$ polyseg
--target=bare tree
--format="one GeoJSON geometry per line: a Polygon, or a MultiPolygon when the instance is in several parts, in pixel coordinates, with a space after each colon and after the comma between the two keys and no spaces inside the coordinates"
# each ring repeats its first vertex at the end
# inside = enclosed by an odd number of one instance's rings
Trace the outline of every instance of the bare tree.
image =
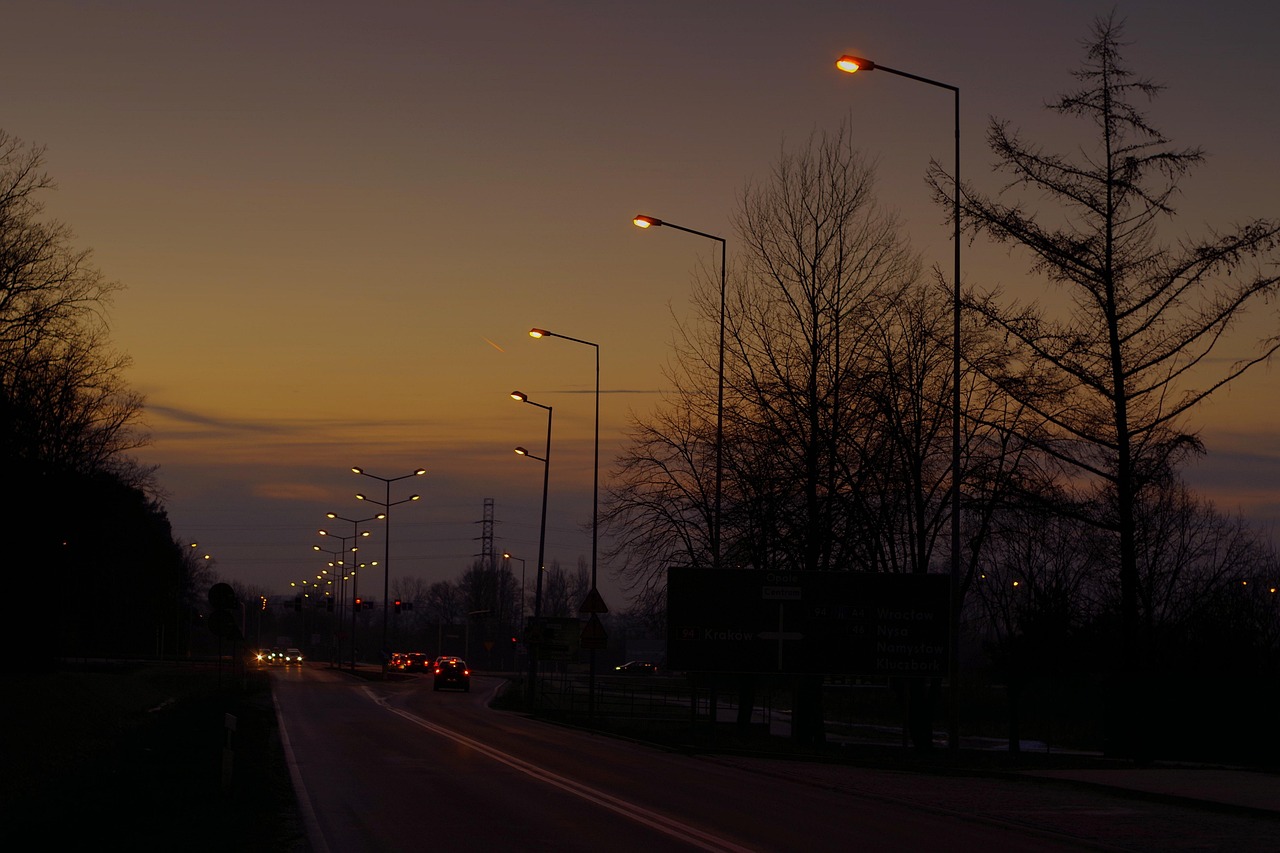
{"type": "MultiPolygon", "coordinates": [[[[1159,223],[1172,217],[1179,179],[1205,159],[1200,148],[1175,148],[1146,118],[1135,101],[1154,97],[1160,87],[1134,76],[1122,62],[1122,24],[1113,17],[1096,20],[1084,65],[1075,75],[1083,86],[1048,105],[1055,113],[1084,120],[1093,128],[1095,145],[1074,157],[1050,153],[1020,137],[1007,123],[992,120],[988,140],[1009,183],[995,198],[965,186],[962,221],[970,231],[1030,252],[1032,272],[1063,291],[1071,307],[1056,317],[1037,305],[1004,305],[995,293],[969,301],[967,308],[1011,341],[1009,360],[986,368],[988,377],[1033,412],[1047,427],[1030,437],[1039,450],[1069,467],[1077,484],[1077,514],[1117,536],[1123,657],[1130,668],[1141,668],[1140,559],[1136,511],[1144,489],[1196,445],[1195,437],[1183,433],[1182,417],[1213,392],[1272,355],[1280,345],[1280,335],[1261,340],[1255,354],[1218,369],[1210,358],[1244,310],[1274,294],[1280,279],[1270,258],[1280,236],[1280,224],[1259,220],[1199,241],[1159,242],[1159,223]],[[1059,203],[1049,214],[1037,215],[1021,199],[1020,192],[1059,203]]],[[[952,180],[935,165],[930,177],[938,199],[946,198],[952,180]]]]}
{"type": "Polygon", "coordinates": [[[439,581],[430,585],[424,597],[425,613],[428,621],[444,624],[460,624],[464,619],[466,610],[462,602],[462,594],[459,585],[446,581],[439,581]]]}
{"type": "Polygon", "coordinates": [[[849,493],[849,472],[856,469],[856,458],[847,452],[849,440],[857,442],[859,386],[866,372],[869,322],[884,306],[892,303],[916,277],[919,265],[901,238],[897,219],[877,205],[874,194],[874,171],[841,131],[816,137],[801,151],[783,153],[767,184],[746,189],[734,225],[745,248],[744,271],[735,295],[731,340],[730,381],[737,404],[733,412],[736,433],[754,448],[767,447],[777,458],[770,483],[778,502],[774,516],[777,548],[768,557],[785,568],[809,571],[852,568],[842,527],[847,517],[840,497],[849,493]]]}
{"type": "MultiPolygon", "coordinates": [[[[858,502],[866,453],[863,393],[874,355],[870,342],[871,320],[904,293],[918,275],[918,263],[901,239],[896,219],[875,204],[873,170],[842,130],[832,135],[816,135],[796,151],[783,151],[767,182],[745,188],[734,222],[742,257],[729,283],[725,378],[723,557],[726,566],[807,570],[866,568],[860,537],[849,534],[862,517],[858,502]]],[[[714,501],[714,408],[719,320],[719,292],[703,271],[695,296],[696,316],[692,324],[678,324],[670,379],[674,389],[654,418],[633,423],[631,445],[619,460],[604,514],[618,545],[611,557],[623,578],[646,597],[660,596],[669,567],[710,565],[709,547],[714,501]]]]}
{"type": "Polygon", "coordinates": [[[60,222],[44,220],[41,194],[55,186],[41,170],[45,151],[0,131],[0,415],[0,452],[31,470],[72,470],[87,473],[102,471],[119,475],[132,485],[151,485],[151,470],[140,467],[125,454],[147,443],[138,426],[143,399],[126,387],[122,376],[130,361],[109,348],[104,312],[118,286],[91,265],[91,252],[72,248],[73,234],[60,222]]]}

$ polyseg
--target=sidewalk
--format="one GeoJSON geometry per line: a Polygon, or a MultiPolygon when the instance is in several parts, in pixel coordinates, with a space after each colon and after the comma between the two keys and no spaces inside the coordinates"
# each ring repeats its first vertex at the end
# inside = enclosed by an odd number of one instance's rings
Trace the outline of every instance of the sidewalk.
{"type": "Polygon", "coordinates": [[[1023,771],[1022,775],[1075,782],[1089,785],[1154,795],[1167,798],[1207,803],[1268,813],[1280,819],[1280,774],[1245,769],[1170,765],[1145,768],[1122,767],[1098,769],[1075,769],[1023,771]]]}
{"type": "MultiPolygon", "coordinates": [[[[1113,766],[1061,769],[1049,768],[1008,771],[1008,776],[1053,780],[1139,794],[1172,802],[1184,801],[1223,807],[1280,819],[1280,773],[1229,767],[1205,766],[1168,762],[1140,768],[1126,762],[1115,761],[1113,766]]],[[[828,741],[859,745],[889,746],[901,743],[901,729],[879,726],[860,726],[844,734],[828,734],[828,741]]],[[[961,737],[961,750],[977,752],[1007,752],[1007,741],[991,738],[961,737]]],[[[774,712],[767,722],[771,736],[785,738],[790,737],[790,716],[784,712],[774,712]]],[[[1024,754],[1050,754],[1044,744],[1023,741],[1024,754]]],[[[721,707],[716,715],[720,721],[729,725],[735,718],[736,710],[721,707]]],[[[1054,755],[1079,755],[1105,763],[1101,753],[1072,753],[1055,749],[1054,755]]],[[[939,734],[937,745],[940,751],[947,748],[945,735],[939,734]]],[[[757,710],[757,723],[766,722],[757,710]]]]}

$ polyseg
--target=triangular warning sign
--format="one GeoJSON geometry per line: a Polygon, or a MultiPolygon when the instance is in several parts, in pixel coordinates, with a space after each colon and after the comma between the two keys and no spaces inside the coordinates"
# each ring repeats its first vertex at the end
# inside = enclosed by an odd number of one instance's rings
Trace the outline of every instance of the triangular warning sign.
{"type": "Polygon", "coordinates": [[[591,614],[608,613],[609,611],[597,589],[594,586],[587,595],[579,609],[579,613],[587,613],[591,614]]]}

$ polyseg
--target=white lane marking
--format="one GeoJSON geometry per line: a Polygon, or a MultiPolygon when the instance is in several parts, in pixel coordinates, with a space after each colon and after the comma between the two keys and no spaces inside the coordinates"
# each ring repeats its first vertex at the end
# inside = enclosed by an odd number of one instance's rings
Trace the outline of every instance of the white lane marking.
{"type": "Polygon", "coordinates": [[[288,734],[284,713],[275,690],[273,688],[272,696],[283,749],[307,836],[316,853],[329,853],[329,847],[314,809],[310,794],[304,782],[294,754],[288,734]]]}
{"type": "Polygon", "coordinates": [[[368,687],[363,687],[371,699],[388,710],[425,729],[473,749],[540,782],[551,785],[616,813],[626,818],[713,853],[752,853],[751,848],[743,847],[659,813],[636,805],[572,779],[549,771],[461,734],[430,722],[407,711],[389,706],[385,697],[376,696],[368,687]]]}

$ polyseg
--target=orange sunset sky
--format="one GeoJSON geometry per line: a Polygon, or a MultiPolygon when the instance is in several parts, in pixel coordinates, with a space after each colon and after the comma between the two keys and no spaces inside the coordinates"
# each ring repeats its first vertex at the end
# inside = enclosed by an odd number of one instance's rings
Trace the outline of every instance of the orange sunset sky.
{"type": "MultiPolygon", "coordinates": [[[[1209,162],[1187,181],[1169,239],[1257,217],[1280,217],[1278,7],[1239,0],[1143,2],[672,2],[75,2],[12,0],[4,3],[0,128],[47,150],[46,168],[60,188],[45,198],[48,214],[68,223],[108,277],[127,285],[111,309],[114,342],[135,360],[128,379],[146,398],[152,444],[138,455],[158,465],[175,534],[214,555],[221,575],[284,593],[290,580],[315,573],[324,514],[373,515],[353,493],[382,494],[382,485],[349,472],[353,464],[390,478],[425,466],[429,475],[393,486],[393,501],[418,491],[424,500],[392,510],[391,574],[452,581],[479,553],[484,499],[495,500],[496,549],[536,562],[542,466],[511,453],[516,444],[541,450],[546,413],[508,398],[514,388],[556,409],[547,556],[569,567],[590,554],[593,351],[569,342],[528,338],[533,325],[600,344],[602,481],[632,412],[648,412],[663,390],[674,316],[687,317],[694,268],[719,262],[718,245],[682,232],[634,229],[630,218],[641,212],[727,238],[731,267],[736,249],[730,221],[743,186],[766,177],[782,148],[848,122],[856,145],[878,161],[880,201],[900,212],[913,244],[929,264],[950,265],[950,229],[922,180],[931,156],[951,168],[952,95],[887,74],[843,76],[832,65],[846,51],[961,87],[963,175],[994,191],[984,130],[991,115],[1008,119],[1048,147],[1070,150],[1072,131],[1040,107],[1074,84],[1092,17],[1115,9],[1127,22],[1129,67],[1169,87],[1149,108],[1150,120],[1181,146],[1203,145],[1209,162]]],[[[1194,418],[1210,452],[1187,476],[1223,508],[1242,511],[1274,534],[1280,512],[1280,409],[1274,364],[1239,382],[1194,418]]],[[[965,245],[964,281],[1029,296],[1045,292],[1017,254],[965,245]]],[[[1274,307],[1248,318],[1235,349],[1278,328],[1274,307]]],[[[623,598],[602,562],[601,587],[612,607],[623,598]]]]}

